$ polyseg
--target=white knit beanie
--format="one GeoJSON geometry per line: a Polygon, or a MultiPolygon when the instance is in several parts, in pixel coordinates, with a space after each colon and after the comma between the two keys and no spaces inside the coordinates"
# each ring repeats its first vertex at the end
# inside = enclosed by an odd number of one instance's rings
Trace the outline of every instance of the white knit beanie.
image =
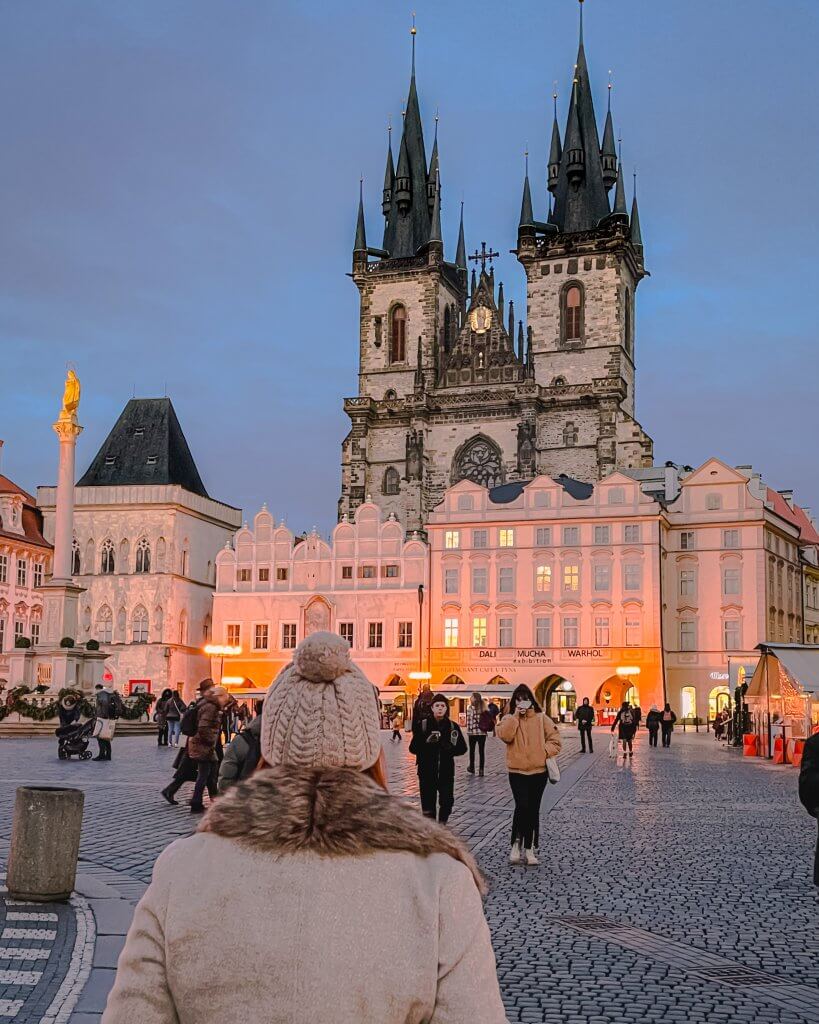
{"type": "Polygon", "coordinates": [[[308,767],[347,767],[363,770],[372,766],[380,754],[380,711],[376,689],[350,659],[350,649],[346,640],[331,632],[316,632],[303,640],[295,650],[292,663],[281,672],[271,685],[264,701],[261,732],[261,753],[269,765],[287,764],[308,767]]]}

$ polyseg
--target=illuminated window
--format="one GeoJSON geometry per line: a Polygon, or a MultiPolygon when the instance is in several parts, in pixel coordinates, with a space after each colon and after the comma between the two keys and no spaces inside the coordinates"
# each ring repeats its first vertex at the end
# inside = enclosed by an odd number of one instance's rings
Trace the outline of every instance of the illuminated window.
{"type": "Polygon", "coordinates": [[[550,647],[552,642],[552,628],[551,618],[547,617],[538,617],[535,621],[535,642],[538,647],[550,647]]]}
{"type": "Polygon", "coordinates": [[[487,619],[484,617],[474,617],[472,632],[473,637],[472,642],[473,647],[485,647],[487,640],[487,619]]]}
{"type": "Polygon", "coordinates": [[[578,646],[579,642],[579,618],[576,616],[568,616],[563,618],[563,646],[569,648],[578,646]]]}
{"type": "Polygon", "coordinates": [[[684,719],[693,719],[696,715],[697,711],[696,688],[693,686],[686,686],[681,689],[681,714],[684,719]]]}
{"type": "Polygon", "coordinates": [[[606,647],[610,646],[610,621],[608,617],[595,617],[595,630],[594,643],[595,647],[606,647]]]}
{"type": "Polygon", "coordinates": [[[579,566],[575,564],[569,564],[564,566],[563,571],[563,588],[565,592],[570,592],[574,593],[579,591],[580,581],[579,566]]]}
{"type": "Polygon", "coordinates": [[[546,565],[541,565],[536,568],[535,588],[537,592],[543,593],[551,591],[552,575],[552,570],[550,566],[546,565]]]}
{"type": "Polygon", "coordinates": [[[509,617],[503,617],[498,619],[498,647],[505,648],[509,648],[513,646],[514,642],[514,620],[509,617]]]}
{"type": "Polygon", "coordinates": [[[445,647],[452,648],[458,646],[459,628],[459,620],[456,618],[446,618],[444,621],[444,643],[445,647]]]}
{"type": "Polygon", "coordinates": [[[460,534],[458,530],[447,530],[445,533],[445,549],[458,549],[460,546],[460,534]]]}
{"type": "Polygon", "coordinates": [[[514,529],[508,527],[508,529],[499,529],[499,547],[503,548],[514,547],[514,529]]]}
{"type": "Polygon", "coordinates": [[[398,648],[403,649],[408,649],[413,647],[413,623],[410,621],[400,621],[398,624],[398,648]]]}
{"type": "Polygon", "coordinates": [[[405,308],[398,304],[392,311],[390,322],[390,363],[406,362],[406,323],[407,317],[405,308]]]}

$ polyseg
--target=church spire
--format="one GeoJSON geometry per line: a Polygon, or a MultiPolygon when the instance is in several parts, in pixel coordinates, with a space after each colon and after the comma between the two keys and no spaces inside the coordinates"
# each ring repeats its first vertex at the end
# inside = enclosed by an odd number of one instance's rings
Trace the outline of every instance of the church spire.
{"type": "Polygon", "coordinates": [[[391,123],[388,123],[388,151],[385,172],[382,199],[382,211],[384,216],[388,217],[390,212],[392,200],[392,195],[395,175],[391,143],[391,134],[392,130],[391,123]]]}
{"type": "Polygon", "coordinates": [[[433,210],[435,199],[436,189],[440,187],[439,178],[438,132],[438,124],[439,116],[436,110],[435,121],[435,128],[433,148],[429,166],[429,170],[427,180],[427,188],[428,204],[431,216],[433,210]]]}
{"type": "Polygon", "coordinates": [[[634,173],[634,190],[631,214],[631,222],[630,235],[631,241],[641,258],[642,258],[643,248],[637,198],[636,175],[636,170],[634,173]]]}
{"type": "Polygon", "coordinates": [[[459,233],[458,237],[455,263],[457,268],[465,273],[467,269],[467,264],[465,240],[464,227],[464,204],[461,200],[459,233]]]}
{"type": "Polygon", "coordinates": [[[435,188],[435,192],[429,239],[430,247],[435,246],[443,255],[443,245],[441,225],[440,204],[440,182],[436,181],[435,188]]]}
{"type": "Polygon", "coordinates": [[[559,127],[557,117],[557,91],[553,92],[554,108],[554,112],[548,169],[548,189],[553,195],[557,189],[557,185],[562,155],[562,148],[559,127]]]}
{"type": "Polygon", "coordinates": [[[608,191],[617,182],[617,157],[611,109],[608,109],[605,123],[603,141],[600,154],[603,184],[608,191]]]}
{"type": "Polygon", "coordinates": [[[628,217],[628,212],[626,202],[623,175],[622,161],[620,161],[618,168],[616,183],[615,197],[613,213],[615,215],[628,217]]]}
{"type": "Polygon", "coordinates": [[[366,242],[365,221],[363,199],[363,176],[360,180],[360,190],[356,231],[354,245],[354,256],[362,254],[365,261],[366,257],[367,246],[366,242]]]}
{"type": "Polygon", "coordinates": [[[525,152],[525,175],[519,228],[534,228],[534,218],[530,186],[528,172],[528,151],[525,152]]]}

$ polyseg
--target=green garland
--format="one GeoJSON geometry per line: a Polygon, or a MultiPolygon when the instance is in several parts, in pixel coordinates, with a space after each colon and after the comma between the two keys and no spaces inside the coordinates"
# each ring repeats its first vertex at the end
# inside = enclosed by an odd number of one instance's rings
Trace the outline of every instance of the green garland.
{"type": "MultiPolygon", "coordinates": [[[[78,701],[80,714],[87,718],[93,718],[95,714],[95,702],[82,692],[72,688],[62,688],[54,698],[35,701],[26,699],[29,694],[40,695],[47,690],[47,686],[39,685],[32,690],[29,686],[21,686],[11,689],[5,699],[0,705],[0,723],[10,714],[17,714],[36,722],[45,722],[58,717],[58,705],[65,696],[72,696],[78,701]]],[[[120,720],[137,721],[148,712],[155,698],[153,694],[140,693],[123,699],[123,706],[120,720]]],[[[0,686],[0,700],[5,688],[0,686]]]]}

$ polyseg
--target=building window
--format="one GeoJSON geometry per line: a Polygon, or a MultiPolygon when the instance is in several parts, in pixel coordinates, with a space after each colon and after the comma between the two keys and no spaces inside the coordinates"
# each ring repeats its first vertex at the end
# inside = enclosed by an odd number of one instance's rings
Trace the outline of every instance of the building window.
{"type": "Polygon", "coordinates": [[[276,582],[283,582],[288,581],[289,577],[289,569],[286,567],[278,567],[276,570],[276,582]]]}
{"type": "Polygon", "coordinates": [[[696,595],[697,584],[697,575],[695,570],[681,570],[679,578],[679,593],[681,597],[691,597],[696,595]]]}
{"type": "Polygon", "coordinates": [[[636,543],[640,542],[640,537],[641,529],[639,524],[633,524],[624,526],[624,543],[636,543]]]}
{"type": "Polygon", "coordinates": [[[375,579],[377,576],[376,566],[372,565],[360,565],[358,575],[362,579],[375,579]]]}
{"type": "Polygon", "coordinates": [[[474,500],[472,495],[459,495],[457,502],[457,511],[474,511],[474,500]]]}
{"type": "Polygon", "coordinates": [[[382,489],[384,495],[395,495],[399,494],[400,488],[400,476],[397,470],[393,467],[388,467],[384,474],[382,489]]]}
{"type": "Polygon", "coordinates": [[[22,638],[25,634],[25,625],[23,621],[19,620],[14,620],[14,636],[15,642],[20,638],[22,638]]]}
{"type": "Polygon", "coordinates": [[[610,544],[610,527],[607,525],[596,525],[594,528],[594,541],[595,545],[606,545],[610,544]]]}
{"type": "Polygon", "coordinates": [[[43,564],[40,562],[35,562],[33,566],[33,585],[35,588],[43,586],[43,564]]]}
{"type": "Polygon", "coordinates": [[[498,570],[498,592],[501,594],[510,594],[514,593],[514,567],[500,567],[498,570]]]}
{"type": "Polygon", "coordinates": [[[576,446],[579,438],[579,433],[578,429],[572,421],[566,423],[563,430],[563,443],[565,447],[572,447],[576,446]]]}
{"type": "Polygon", "coordinates": [[[410,621],[400,621],[398,624],[398,649],[408,649],[413,647],[413,623],[410,621]]]}
{"type": "Polygon", "coordinates": [[[575,546],[579,544],[579,527],[573,526],[571,527],[564,527],[562,537],[564,546],[575,546]]]}
{"type": "Polygon", "coordinates": [[[8,556],[5,554],[0,554],[0,583],[7,583],[8,579],[8,556]]]}
{"type": "Polygon", "coordinates": [[[32,646],[36,647],[40,641],[40,622],[32,622],[30,628],[30,637],[32,646]]]}
{"type": "Polygon", "coordinates": [[[713,511],[720,510],[722,507],[722,498],[721,494],[711,493],[706,496],[706,510],[713,511]]]}
{"type": "Polygon", "coordinates": [[[499,530],[499,547],[504,548],[509,548],[514,547],[514,529],[510,528],[499,530]]]}
{"type": "Polygon", "coordinates": [[[488,531],[485,529],[472,530],[472,546],[476,549],[484,549],[488,547],[488,531]]]}
{"type": "Polygon", "coordinates": [[[510,617],[502,617],[498,619],[498,647],[503,648],[509,648],[513,646],[514,642],[514,620],[510,617]]]}
{"type": "Polygon", "coordinates": [[[679,636],[680,640],[680,651],[692,651],[696,650],[696,623],[692,620],[682,620],[680,624],[679,636]]]}
{"type": "Polygon", "coordinates": [[[486,617],[473,617],[472,632],[472,647],[486,647],[487,639],[487,621],[486,617]]]}
{"type": "Polygon", "coordinates": [[[695,535],[694,531],[682,531],[680,534],[680,550],[695,550],[695,535]]]}
{"type": "Polygon", "coordinates": [[[607,592],[610,590],[610,581],[611,573],[609,563],[599,563],[594,565],[594,577],[593,588],[596,593],[607,592]]]}
{"type": "Polygon", "coordinates": [[[238,582],[243,583],[247,583],[251,582],[251,568],[239,568],[237,574],[238,582]]]}
{"type": "Polygon", "coordinates": [[[353,565],[343,565],[341,571],[341,576],[343,580],[351,580],[353,577],[353,565]]]}
{"type": "Polygon", "coordinates": [[[341,637],[349,644],[350,648],[353,648],[354,644],[354,622],[339,622],[339,632],[341,637]]]}
{"type": "Polygon", "coordinates": [[[741,650],[740,621],[737,619],[725,619],[723,626],[723,633],[724,649],[727,651],[741,650]]]}
{"type": "Polygon", "coordinates": [[[552,577],[552,571],[551,566],[545,565],[536,566],[535,587],[537,593],[545,593],[551,591],[552,577]]]}
{"type": "Polygon", "coordinates": [[[390,363],[406,362],[406,324],[407,316],[405,308],[397,304],[392,311],[390,321],[390,363]]]}
{"type": "Polygon", "coordinates": [[[575,564],[569,564],[564,566],[563,571],[563,588],[565,592],[577,593],[579,590],[580,583],[579,578],[579,566],[575,564]]]}
{"type": "Polygon", "coordinates": [[[581,288],[579,284],[572,283],[563,290],[563,320],[564,330],[563,334],[565,342],[576,342],[582,340],[583,318],[583,298],[581,288]]]}
{"type": "Polygon", "coordinates": [[[736,595],[740,594],[740,570],[737,568],[725,568],[723,572],[723,595],[736,595]]]}
{"type": "Polygon", "coordinates": [[[610,647],[610,619],[607,617],[595,617],[595,630],[594,643],[595,647],[610,647]]]}
{"type": "Polygon", "coordinates": [[[136,644],[144,644],[148,642],[148,617],[147,612],[143,607],[139,606],[134,612],[132,619],[132,642],[136,644]]]}
{"type": "Polygon", "coordinates": [[[281,629],[281,635],[282,639],[281,646],[282,650],[291,650],[296,648],[297,644],[297,623],[283,623],[281,629]]]}
{"type": "Polygon", "coordinates": [[[576,616],[568,616],[563,618],[563,646],[567,648],[577,647],[579,644],[579,618],[576,616]]]}
{"type": "Polygon", "coordinates": [[[259,651],[267,651],[269,646],[269,627],[267,623],[256,623],[254,629],[254,650],[259,651]]]}
{"type": "Polygon", "coordinates": [[[151,556],[149,543],[146,538],[141,538],[137,545],[135,560],[135,573],[150,573],[151,569],[151,556]]]}
{"type": "Polygon", "coordinates": [[[266,568],[258,568],[258,582],[269,582],[270,576],[270,572],[269,568],[265,567],[266,568]]]}
{"type": "Polygon", "coordinates": [[[379,649],[383,647],[383,622],[370,622],[368,625],[368,647],[371,649],[379,649]]]}
{"type": "Polygon", "coordinates": [[[739,529],[728,529],[723,531],[723,548],[729,548],[734,549],[739,548],[739,529]]]}
{"type": "Polygon", "coordinates": [[[5,617],[0,617],[0,653],[4,652],[5,645],[5,641],[6,621],[5,617]]]}
{"type": "Polygon", "coordinates": [[[488,594],[488,569],[482,566],[480,567],[473,567],[471,575],[472,579],[472,594],[488,594]]]}
{"type": "Polygon", "coordinates": [[[641,564],[629,563],[624,565],[624,590],[633,592],[641,590],[641,583],[642,569],[641,564]]]}
{"type": "Polygon", "coordinates": [[[226,624],[226,645],[234,647],[239,647],[241,638],[241,628],[240,624],[226,624]]]}
{"type": "Polygon", "coordinates": [[[187,578],[189,571],[189,551],[186,545],[181,552],[181,575],[187,578]]]}
{"type": "Polygon", "coordinates": [[[16,565],[17,573],[16,578],[18,587],[26,587],[27,583],[27,572],[28,564],[26,559],[18,557],[16,565]]]}
{"type": "Polygon", "coordinates": [[[535,642],[538,647],[550,647],[552,642],[551,618],[547,617],[537,617],[535,621],[535,642]]]}
{"type": "Polygon", "coordinates": [[[627,617],[625,621],[625,645],[631,647],[641,646],[641,624],[639,618],[631,618],[627,617]]]}
{"type": "Polygon", "coordinates": [[[459,584],[460,570],[457,568],[446,568],[444,575],[444,594],[455,594],[459,593],[459,584]]]}
{"type": "Polygon", "coordinates": [[[388,564],[383,566],[382,567],[382,574],[384,578],[393,579],[397,579],[399,576],[399,566],[396,564],[388,564]]]}
{"type": "Polygon", "coordinates": [[[458,530],[447,530],[445,533],[445,549],[458,549],[460,546],[460,534],[458,530]]]}
{"type": "Polygon", "coordinates": [[[109,644],[112,642],[113,630],[113,617],[111,609],[104,605],[98,612],[96,630],[97,634],[97,638],[100,643],[109,644]]]}
{"type": "Polygon", "coordinates": [[[445,618],[444,623],[444,646],[449,648],[458,647],[459,621],[457,618],[445,618]]]}
{"type": "Polygon", "coordinates": [[[540,527],[536,529],[536,546],[541,547],[551,546],[551,528],[547,527],[540,527]]]}
{"type": "Polygon", "coordinates": [[[114,547],[111,540],[107,539],[103,544],[101,551],[101,557],[100,570],[102,574],[113,574],[115,571],[115,562],[114,547]]]}

